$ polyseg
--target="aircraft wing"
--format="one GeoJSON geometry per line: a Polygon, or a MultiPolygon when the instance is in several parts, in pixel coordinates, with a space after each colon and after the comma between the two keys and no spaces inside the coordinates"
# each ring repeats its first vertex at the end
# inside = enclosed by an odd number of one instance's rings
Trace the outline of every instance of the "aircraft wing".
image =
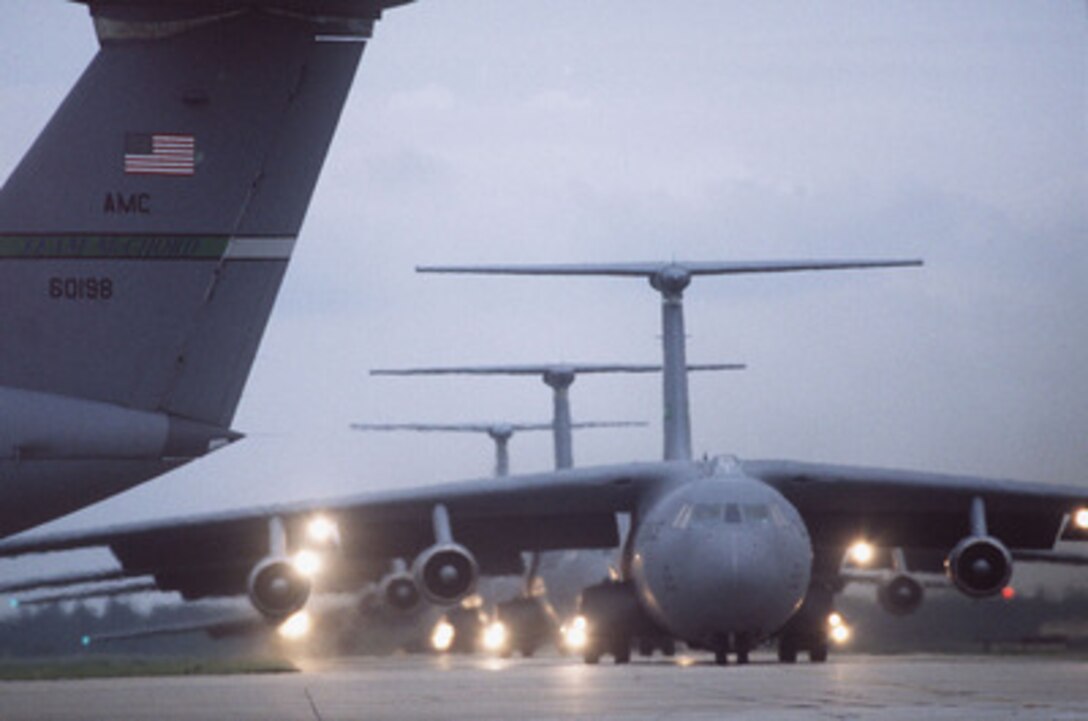
{"type": "Polygon", "coordinates": [[[280,519],[292,551],[304,540],[309,520],[319,514],[336,522],[341,553],[333,555],[328,573],[321,573],[324,590],[350,590],[383,576],[391,559],[411,559],[435,542],[431,516],[437,503],[447,507],[454,539],[474,553],[482,574],[521,573],[521,552],[579,548],[612,548],[620,543],[615,513],[633,510],[643,495],[687,473],[690,464],[657,462],[581,469],[504,478],[491,478],[349,497],[142,523],[88,531],[17,537],[0,543],[0,557],[107,545],[121,564],[125,576],[152,575],[162,591],[177,591],[188,600],[245,593],[248,573],[270,551],[270,519],[280,519]]]}
{"type": "Polygon", "coordinates": [[[861,537],[882,548],[949,549],[970,533],[970,510],[975,497],[984,502],[989,534],[1002,540],[1010,549],[1051,549],[1060,537],[1066,540],[1088,540],[1088,532],[1069,523],[1071,512],[1088,504],[1088,488],[1082,488],[965,476],[782,461],[744,461],[743,472],[776,488],[802,513],[816,548],[844,548],[861,537]]]}
{"type": "MultiPolygon", "coordinates": [[[[839,572],[839,579],[845,583],[865,584],[876,585],[884,583],[895,576],[889,569],[874,570],[852,569],[839,572]]],[[[908,574],[924,588],[947,588],[951,587],[951,582],[945,574],[927,571],[908,574]]]]}
{"type": "MultiPolygon", "coordinates": [[[[472,552],[483,575],[520,573],[522,551],[616,547],[620,541],[615,514],[636,511],[675,485],[712,472],[713,464],[674,461],[609,466],[479,480],[114,527],[100,530],[12,538],[0,543],[0,557],[95,546],[109,546],[127,576],[152,575],[161,591],[178,591],[185,599],[244,594],[249,572],[270,553],[272,518],[281,522],[291,551],[302,545],[309,520],[320,514],[337,522],[341,548],[321,577],[324,590],[352,590],[384,576],[392,559],[412,559],[435,542],[433,511],[439,503],[447,508],[453,538],[472,552]]],[[[975,497],[985,502],[988,531],[1015,552],[1053,549],[1057,539],[1088,540],[1088,533],[1068,522],[1072,511],[1088,506],[1088,489],[960,476],[778,461],[743,461],[735,470],[773,486],[793,503],[806,521],[820,565],[825,559],[832,573],[837,572],[844,548],[861,536],[877,545],[927,551],[938,560],[971,532],[970,513],[975,497]]],[[[937,570],[911,560],[911,571],[937,570]]]]}

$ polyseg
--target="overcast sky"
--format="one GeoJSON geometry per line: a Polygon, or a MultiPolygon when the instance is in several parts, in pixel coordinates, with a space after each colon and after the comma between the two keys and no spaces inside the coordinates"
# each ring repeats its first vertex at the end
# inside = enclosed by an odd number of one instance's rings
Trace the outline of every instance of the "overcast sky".
{"type": "MultiPolygon", "coordinates": [[[[746,373],[699,375],[691,381],[696,452],[913,468],[1088,485],[1088,136],[1086,132],[1086,14],[1084,2],[761,2],[602,0],[429,0],[388,12],[368,47],[234,425],[250,436],[239,444],[49,527],[61,529],[485,475],[493,463],[487,438],[352,433],[349,421],[547,420],[551,401],[544,385],[533,379],[368,378],[370,367],[560,360],[659,362],[659,298],[643,281],[608,279],[512,279],[416,276],[415,263],[721,259],[864,256],[925,258],[925,269],[696,280],[686,295],[690,360],[748,362],[746,373]]],[[[0,37],[0,177],[6,177],[96,50],[85,8],[58,0],[5,0],[0,37]]],[[[583,431],[574,444],[578,464],[657,458],[661,452],[660,382],[652,377],[585,377],[571,391],[576,420],[651,420],[647,430],[583,431]]],[[[511,444],[514,471],[545,470],[553,458],[547,434],[525,434],[511,444]]]]}

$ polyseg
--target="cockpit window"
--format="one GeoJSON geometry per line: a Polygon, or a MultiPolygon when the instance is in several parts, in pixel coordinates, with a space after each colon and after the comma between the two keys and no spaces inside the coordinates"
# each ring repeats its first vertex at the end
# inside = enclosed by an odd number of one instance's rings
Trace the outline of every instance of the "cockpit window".
{"type": "Polygon", "coordinates": [[[769,523],[773,520],[780,525],[784,523],[785,519],[777,508],[763,504],[746,504],[728,503],[722,504],[699,503],[695,504],[685,504],[680,507],[672,523],[673,527],[683,529],[691,526],[702,527],[721,524],[760,523],[769,523]]]}
{"type": "Polygon", "coordinates": [[[761,504],[746,504],[743,508],[745,519],[750,522],[763,523],[770,521],[770,511],[767,505],[761,504]]]}
{"type": "Polygon", "coordinates": [[[720,521],[722,514],[722,506],[715,504],[696,504],[692,516],[692,522],[697,525],[706,525],[720,521]]]}
{"type": "Polygon", "coordinates": [[[675,528],[682,529],[687,528],[690,522],[693,510],[692,504],[683,504],[680,508],[672,524],[675,528]]]}
{"type": "Polygon", "coordinates": [[[789,522],[782,510],[778,505],[771,505],[771,512],[773,520],[776,526],[780,528],[785,528],[789,526],[789,522]]]}

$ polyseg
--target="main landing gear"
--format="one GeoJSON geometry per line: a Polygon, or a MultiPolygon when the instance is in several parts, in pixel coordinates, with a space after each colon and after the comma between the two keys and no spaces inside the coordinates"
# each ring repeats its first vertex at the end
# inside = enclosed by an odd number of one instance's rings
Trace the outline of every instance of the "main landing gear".
{"type": "Polygon", "coordinates": [[[664,636],[661,631],[643,612],[636,598],[630,582],[607,581],[587,588],[582,593],[579,606],[580,615],[585,621],[586,636],[582,654],[586,664],[597,664],[605,654],[613,655],[616,664],[628,664],[631,658],[632,644],[636,642],[640,655],[650,655],[658,647],[667,655],[676,651],[671,639],[664,636]]]}
{"type": "Polygon", "coordinates": [[[800,653],[807,653],[809,660],[815,663],[825,662],[828,658],[830,642],[828,620],[832,614],[834,589],[830,584],[814,582],[810,587],[801,608],[782,630],[778,639],[778,658],[781,663],[795,663],[800,653]]]}
{"type": "Polygon", "coordinates": [[[796,663],[800,652],[807,652],[810,661],[817,663],[827,662],[829,650],[829,644],[826,638],[826,632],[821,639],[818,633],[805,634],[799,633],[790,633],[781,635],[778,644],[778,657],[780,662],[787,663],[796,663]]]}
{"type": "Polygon", "coordinates": [[[539,648],[556,637],[557,624],[553,612],[537,597],[518,597],[497,605],[496,618],[505,625],[508,636],[505,647],[499,652],[504,656],[509,656],[516,650],[524,657],[531,657],[539,648]]]}

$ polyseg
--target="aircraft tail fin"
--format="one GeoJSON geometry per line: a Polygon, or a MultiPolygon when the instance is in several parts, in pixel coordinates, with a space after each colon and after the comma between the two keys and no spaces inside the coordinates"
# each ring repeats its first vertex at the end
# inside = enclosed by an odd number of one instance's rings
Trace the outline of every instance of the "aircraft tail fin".
{"type": "Polygon", "coordinates": [[[375,0],[208,0],[86,0],[102,46],[85,72],[0,192],[0,333],[0,386],[96,401],[222,427],[229,427],[365,43],[383,9],[402,2],[375,0]]]}
{"type": "Polygon", "coordinates": [[[683,293],[695,276],[886,268],[922,266],[923,262],[917,259],[872,260],[868,259],[826,259],[821,260],[721,261],[677,261],[575,264],[506,264],[417,266],[417,272],[431,273],[537,276],[609,276],[645,278],[662,296],[663,398],[664,460],[692,460],[692,442],[687,379],[686,344],[683,315],[683,293]]]}
{"type": "Polygon", "coordinates": [[[141,483],[239,438],[230,426],[366,40],[385,6],[403,4],[395,0],[87,0],[101,48],[0,192],[0,435],[1,537],[52,519],[141,483]]]}

